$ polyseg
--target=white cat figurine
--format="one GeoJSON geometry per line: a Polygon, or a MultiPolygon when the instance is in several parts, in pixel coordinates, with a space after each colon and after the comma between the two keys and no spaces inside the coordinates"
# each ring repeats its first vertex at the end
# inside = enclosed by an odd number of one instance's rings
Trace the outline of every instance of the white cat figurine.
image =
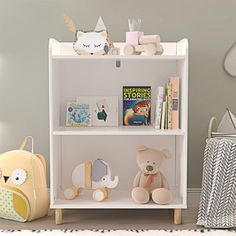
{"type": "Polygon", "coordinates": [[[107,33],[106,31],[96,32],[87,32],[77,31],[76,37],[76,41],[74,43],[74,49],[78,54],[83,55],[102,55],[107,54],[107,53],[109,49],[107,38],[107,33]]]}
{"type": "Polygon", "coordinates": [[[84,31],[77,30],[77,28],[75,24],[72,19],[68,16],[64,16],[64,20],[66,25],[70,31],[72,31],[75,35],[75,41],[73,45],[74,50],[80,55],[103,55],[108,53],[110,49],[114,47],[114,46],[106,30],[106,28],[101,17],[99,17],[97,24],[94,31],[82,32],[84,31]]]}

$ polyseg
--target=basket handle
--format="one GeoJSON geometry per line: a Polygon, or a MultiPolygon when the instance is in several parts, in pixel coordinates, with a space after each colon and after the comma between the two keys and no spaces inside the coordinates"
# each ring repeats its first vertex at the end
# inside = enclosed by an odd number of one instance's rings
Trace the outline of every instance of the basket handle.
{"type": "Polygon", "coordinates": [[[209,140],[212,136],[212,133],[214,122],[215,124],[218,128],[218,124],[217,119],[216,117],[212,117],[210,120],[208,128],[208,138],[209,140]]]}
{"type": "Polygon", "coordinates": [[[29,136],[25,137],[23,141],[19,147],[19,150],[23,150],[24,149],[26,144],[29,139],[31,139],[31,152],[34,153],[34,140],[32,136],[29,136]]]}

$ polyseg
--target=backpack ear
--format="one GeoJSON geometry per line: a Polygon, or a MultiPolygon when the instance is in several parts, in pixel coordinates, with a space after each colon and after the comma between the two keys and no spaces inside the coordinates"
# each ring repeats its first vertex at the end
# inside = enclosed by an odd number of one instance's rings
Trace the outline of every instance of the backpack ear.
{"type": "Polygon", "coordinates": [[[103,160],[102,159],[98,159],[93,162],[92,173],[92,180],[96,182],[100,181],[101,180],[103,176],[107,175],[108,169],[107,171],[107,166],[103,160]]]}
{"type": "Polygon", "coordinates": [[[100,33],[106,40],[107,36],[107,32],[105,31],[100,32],[100,33]]]}
{"type": "Polygon", "coordinates": [[[44,157],[40,154],[35,154],[41,162],[42,163],[45,174],[45,178],[46,176],[46,162],[44,157]]]}
{"type": "Polygon", "coordinates": [[[162,152],[166,160],[170,159],[171,158],[171,154],[169,150],[167,149],[163,149],[162,152]]]}

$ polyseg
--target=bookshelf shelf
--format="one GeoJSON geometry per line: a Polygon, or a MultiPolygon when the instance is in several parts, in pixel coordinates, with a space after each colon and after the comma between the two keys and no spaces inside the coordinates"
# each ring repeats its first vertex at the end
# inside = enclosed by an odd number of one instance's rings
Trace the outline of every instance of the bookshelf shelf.
{"type": "Polygon", "coordinates": [[[105,135],[129,135],[133,136],[138,135],[164,135],[168,136],[175,135],[184,135],[184,131],[179,129],[177,130],[158,130],[152,127],[126,127],[120,126],[122,127],[61,127],[53,131],[53,135],[105,135]]]}
{"type": "Polygon", "coordinates": [[[88,190],[79,198],[72,200],[65,200],[63,196],[63,193],[60,193],[59,196],[55,202],[55,207],[57,208],[74,209],[82,208],[80,209],[154,209],[167,209],[180,208],[184,208],[187,206],[182,203],[182,201],[181,197],[177,192],[173,191],[173,200],[171,204],[165,205],[159,205],[151,202],[147,204],[138,204],[134,203],[130,197],[130,192],[128,191],[123,190],[117,191],[116,190],[112,191],[111,195],[109,199],[109,202],[99,202],[99,203],[94,201],[91,196],[91,191],[88,190]]]}
{"type": "Polygon", "coordinates": [[[184,54],[180,44],[174,43],[162,43],[163,49],[164,47],[164,51],[163,55],[155,55],[151,56],[143,55],[125,55],[121,52],[123,52],[124,43],[114,43],[114,46],[120,48],[121,55],[110,55],[98,56],[82,55],[78,56],[73,49],[71,43],[59,43],[58,41],[51,39],[52,51],[52,59],[70,59],[83,60],[87,59],[92,60],[107,60],[114,59],[135,60],[184,60],[187,56],[184,54]]]}
{"type": "Polygon", "coordinates": [[[185,58],[185,56],[179,55],[156,55],[152,56],[140,55],[133,55],[129,56],[121,55],[118,56],[114,55],[96,56],[92,56],[92,59],[91,56],[83,55],[80,56],[76,55],[55,55],[51,58],[56,59],[68,59],[83,60],[87,60],[85,59],[92,60],[118,60],[116,59],[125,60],[184,60],[185,58]]]}
{"type": "MultiPolygon", "coordinates": [[[[178,42],[162,43],[164,54],[160,56],[148,56],[142,55],[127,56],[123,55],[115,56],[111,55],[101,56],[79,56],[74,52],[72,43],[64,43],[50,38],[49,45],[49,102],[50,144],[50,207],[57,210],[57,215],[61,215],[60,210],[68,208],[79,209],[157,209],[175,209],[179,214],[179,209],[187,208],[187,151],[188,123],[188,39],[183,39],[178,42]],[[180,129],[174,130],[157,130],[152,127],[122,127],[122,86],[151,86],[152,92],[151,116],[153,122],[156,96],[156,88],[167,83],[169,78],[177,75],[180,79],[180,104],[179,117],[180,129]],[[144,144],[149,147],[160,149],[166,148],[170,150],[172,157],[163,169],[163,173],[169,181],[170,188],[173,193],[173,201],[167,205],[158,205],[151,202],[145,205],[139,205],[134,203],[131,198],[132,183],[134,177],[138,170],[136,162],[136,147],[144,144]],[[113,175],[119,176],[119,184],[106,201],[99,203],[92,201],[91,191],[86,192],[74,200],[65,200],[62,195],[63,190],[71,185],[71,173],[75,166],[88,160],[94,160],[100,157],[105,159],[111,167],[113,175]],[[66,103],[72,101],[78,96],[117,96],[119,101],[118,107],[119,127],[66,127],[66,103]],[[120,60],[120,66],[116,68],[116,60],[120,60]]],[[[115,43],[115,46],[122,50],[124,43],[115,43]]]]}

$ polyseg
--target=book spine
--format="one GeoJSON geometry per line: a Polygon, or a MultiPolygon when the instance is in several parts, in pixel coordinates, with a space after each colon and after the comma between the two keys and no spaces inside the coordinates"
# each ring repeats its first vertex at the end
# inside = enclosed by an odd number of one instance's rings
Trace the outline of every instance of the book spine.
{"type": "Polygon", "coordinates": [[[168,129],[168,103],[167,94],[165,98],[166,103],[165,112],[165,122],[164,129],[168,129]]]}
{"type": "Polygon", "coordinates": [[[165,129],[165,125],[166,115],[166,101],[163,101],[162,106],[162,112],[161,125],[161,129],[165,129]]]}
{"type": "Polygon", "coordinates": [[[168,83],[167,86],[167,129],[172,129],[172,87],[171,83],[168,83]]]}
{"type": "Polygon", "coordinates": [[[157,95],[156,110],[155,117],[154,126],[156,129],[160,129],[161,127],[161,117],[162,107],[164,92],[164,88],[161,86],[160,85],[157,89],[157,95]]]}
{"type": "Polygon", "coordinates": [[[172,129],[178,129],[179,127],[179,84],[180,82],[179,77],[171,77],[170,80],[170,82],[172,86],[172,129]]]}

